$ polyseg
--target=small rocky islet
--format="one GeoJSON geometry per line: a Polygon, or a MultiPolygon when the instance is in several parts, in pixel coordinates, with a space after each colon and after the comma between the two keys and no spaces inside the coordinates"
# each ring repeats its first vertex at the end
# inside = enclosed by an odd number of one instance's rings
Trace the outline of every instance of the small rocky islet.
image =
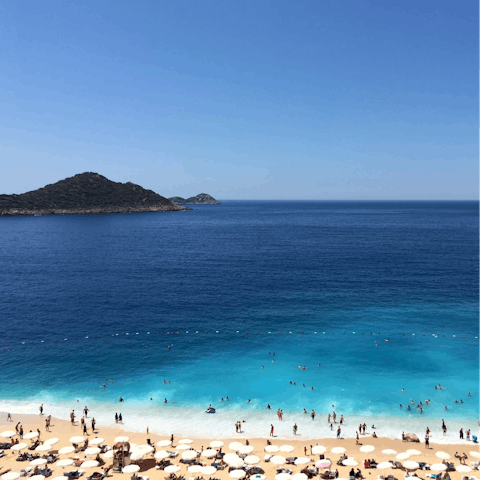
{"type": "Polygon", "coordinates": [[[201,193],[197,195],[186,199],[182,197],[177,196],[168,198],[176,205],[197,204],[219,204],[221,203],[207,193],[201,193]]]}

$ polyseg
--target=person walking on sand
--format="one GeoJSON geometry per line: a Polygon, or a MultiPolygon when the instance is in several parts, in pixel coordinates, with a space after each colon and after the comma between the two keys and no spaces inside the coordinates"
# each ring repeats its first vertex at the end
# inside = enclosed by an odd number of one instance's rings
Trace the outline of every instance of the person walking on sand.
{"type": "Polygon", "coordinates": [[[356,445],[360,444],[359,443],[359,434],[357,430],[356,435],[356,445]]]}
{"type": "Polygon", "coordinates": [[[429,437],[427,434],[425,437],[425,448],[428,449],[429,447],[429,437]]]}
{"type": "Polygon", "coordinates": [[[19,432],[20,422],[18,422],[15,427],[15,429],[18,436],[19,432]]]}
{"type": "Polygon", "coordinates": [[[118,417],[118,422],[122,424],[123,422],[123,418],[121,412],[118,417]]]}
{"type": "Polygon", "coordinates": [[[115,413],[115,423],[118,423],[118,413],[115,413]]]}
{"type": "Polygon", "coordinates": [[[85,422],[83,425],[83,433],[86,435],[88,435],[87,430],[87,426],[85,422]]]}
{"type": "Polygon", "coordinates": [[[23,431],[23,427],[21,424],[19,430],[19,435],[21,439],[23,439],[24,429],[23,431]]]}
{"type": "Polygon", "coordinates": [[[88,409],[86,405],[84,409],[84,415],[86,419],[88,416],[89,409],[88,409]]]}
{"type": "Polygon", "coordinates": [[[295,435],[297,434],[297,430],[298,428],[296,422],[293,427],[293,434],[295,435]]]}
{"type": "Polygon", "coordinates": [[[38,440],[40,440],[41,434],[40,429],[37,428],[38,438],[38,440]]]}
{"type": "Polygon", "coordinates": [[[45,431],[47,431],[48,433],[49,429],[49,420],[48,417],[45,421],[45,431]]]}
{"type": "Polygon", "coordinates": [[[70,417],[72,425],[73,425],[75,420],[74,421],[75,417],[74,410],[72,410],[70,414],[70,417]]]}
{"type": "Polygon", "coordinates": [[[91,421],[91,425],[92,431],[93,433],[95,429],[95,424],[96,422],[94,416],[91,421]]]}
{"type": "Polygon", "coordinates": [[[270,435],[272,438],[274,435],[274,428],[273,424],[271,424],[270,435]]]}

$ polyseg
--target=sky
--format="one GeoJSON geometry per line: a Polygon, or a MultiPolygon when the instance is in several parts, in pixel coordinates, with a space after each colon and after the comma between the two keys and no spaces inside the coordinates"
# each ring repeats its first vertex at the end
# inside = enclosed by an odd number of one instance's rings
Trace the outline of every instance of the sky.
{"type": "Polygon", "coordinates": [[[478,199],[479,70],[479,2],[431,0],[414,1],[324,0],[218,0],[133,1],[5,0],[0,3],[0,35],[2,62],[0,73],[0,193],[22,193],[85,171],[97,172],[115,181],[132,181],[167,197],[176,195],[186,197],[205,192],[219,199],[405,199],[478,199]]]}

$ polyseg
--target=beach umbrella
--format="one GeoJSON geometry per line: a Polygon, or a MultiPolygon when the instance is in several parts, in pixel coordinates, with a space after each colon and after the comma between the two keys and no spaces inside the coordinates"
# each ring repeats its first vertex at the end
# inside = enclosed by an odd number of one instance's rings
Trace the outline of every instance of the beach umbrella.
{"type": "Polygon", "coordinates": [[[167,447],[171,445],[173,443],[169,440],[162,440],[158,442],[157,443],[156,445],[160,447],[167,447]]]}
{"type": "Polygon", "coordinates": [[[175,465],[170,465],[166,467],[165,466],[164,472],[169,474],[173,473],[177,473],[181,469],[179,466],[175,465]]]}
{"type": "Polygon", "coordinates": [[[239,479],[244,478],[246,474],[244,470],[243,470],[235,469],[237,470],[232,470],[229,474],[230,477],[235,479],[239,479]]]}
{"type": "Polygon", "coordinates": [[[390,462],[382,462],[378,464],[377,464],[376,468],[379,469],[385,469],[392,468],[393,464],[390,462]]]}
{"type": "Polygon", "coordinates": [[[95,455],[100,453],[100,448],[96,447],[89,447],[84,451],[85,455],[95,455]]]}
{"type": "Polygon", "coordinates": [[[229,452],[231,453],[228,453],[223,456],[223,460],[224,462],[228,462],[229,459],[235,458],[239,458],[237,454],[235,453],[229,452]]]}
{"type": "Polygon", "coordinates": [[[274,445],[268,445],[263,449],[268,453],[275,453],[279,451],[279,447],[274,445]]]}
{"type": "Polygon", "coordinates": [[[275,475],[275,480],[290,480],[291,476],[289,473],[280,473],[275,475]]]}
{"type": "Polygon", "coordinates": [[[245,464],[249,465],[253,465],[258,463],[260,462],[260,458],[258,456],[252,455],[248,455],[244,460],[245,464]]]}
{"type": "Polygon", "coordinates": [[[46,476],[38,474],[40,475],[34,475],[29,478],[32,480],[44,480],[46,476]]]}
{"type": "Polygon", "coordinates": [[[237,451],[244,446],[239,442],[233,442],[229,444],[229,449],[233,451],[237,451]]]}
{"type": "Polygon", "coordinates": [[[159,460],[167,458],[170,456],[170,453],[165,450],[161,450],[157,452],[156,452],[154,456],[154,458],[159,460]]]}
{"type": "Polygon", "coordinates": [[[217,470],[215,467],[211,466],[201,467],[201,473],[205,475],[211,475],[215,474],[217,470]]]}
{"type": "Polygon", "coordinates": [[[388,455],[396,455],[397,453],[397,451],[392,449],[386,449],[381,451],[383,452],[381,453],[388,455]]]}
{"type": "Polygon", "coordinates": [[[308,478],[306,474],[302,473],[298,473],[292,476],[292,480],[307,480],[308,478]]]}
{"type": "Polygon", "coordinates": [[[178,450],[189,450],[191,447],[189,445],[181,444],[182,445],[177,445],[175,448],[178,450]]]}
{"type": "Polygon", "coordinates": [[[103,456],[104,459],[109,459],[114,457],[114,451],[112,450],[110,450],[106,452],[103,456]]]}
{"type": "Polygon", "coordinates": [[[182,439],[177,442],[180,444],[189,444],[193,443],[193,440],[189,439],[182,439]]]}
{"type": "Polygon", "coordinates": [[[65,454],[69,454],[75,451],[75,448],[72,446],[67,446],[62,448],[57,452],[62,455],[65,454]]]}
{"type": "Polygon", "coordinates": [[[292,452],[294,451],[294,447],[290,445],[283,445],[280,447],[280,451],[285,452],[292,452]]]}
{"type": "Polygon", "coordinates": [[[239,457],[237,458],[230,458],[227,463],[227,461],[224,461],[231,467],[238,468],[242,468],[244,465],[244,461],[239,457]]]}
{"type": "Polygon", "coordinates": [[[98,445],[104,442],[104,439],[100,437],[97,437],[89,441],[89,445],[98,445]]]}
{"type": "Polygon", "coordinates": [[[70,438],[70,442],[76,444],[85,442],[85,438],[82,436],[74,436],[70,438]]]}
{"type": "Polygon", "coordinates": [[[20,476],[20,474],[16,472],[11,471],[1,475],[0,479],[1,478],[3,480],[17,480],[20,476]]]}
{"type": "Polygon", "coordinates": [[[81,466],[83,467],[81,468],[93,468],[98,466],[99,464],[99,462],[95,460],[87,460],[89,461],[84,461],[81,466]]]}
{"type": "Polygon", "coordinates": [[[270,462],[276,465],[283,465],[286,461],[285,457],[284,457],[280,455],[275,455],[270,458],[270,462]]]}
{"type": "Polygon", "coordinates": [[[10,448],[12,449],[10,450],[19,451],[20,451],[26,448],[27,448],[28,445],[25,443],[18,443],[20,444],[16,444],[10,448]]]}
{"type": "MultiPolygon", "coordinates": [[[[346,452],[346,449],[343,447],[336,447],[332,448],[331,452],[335,454],[342,454],[346,452]]],[[[316,454],[316,452],[313,452],[313,449],[314,451],[315,447],[313,447],[312,452],[316,454]]],[[[324,453],[323,451],[322,453],[324,453]]]]}
{"type": "Polygon", "coordinates": [[[344,466],[357,466],[358,464],[358,462],[354,459],[350,457],[348,458],[342,462],[344,466]]]}
{"type": "Polygon", "coordinates": [[[137,445],[132,448],[132,446],[131,445],[131,450],[136,451],[141,451],[145,454],[147,454],[153,452],[154,449],[153,446],[146,444],[140,444],[142,445],[137,445]]]}
{"type": "Polygon", "coordinates": [[[181,456],[182,459],[187,460],[192,460],[196,458],[198,454],[197,453],[195,450],[187,450],[189,451],[184,451],[181,456]]]}
{"type": "Polygon", "coordinates": [[[360,448],[360,449],[361,452],[365,453],[369,453],[374,451],[375,449],[375,447],[371,445],[365,445],[360,448]]]}
{"type": "Polygon", "coordinates": [[[480,453],[477,451],[471,451],[469,452],[471,456],[476,458],[480,458],[480,453]]]}
{"type": "Polygon", "coordinates": [[[249,478],[251,479],[258,480],[266,480],[268,476],[260,474],[255,474],[257,475],[253,475],[249,478]]]}
{"type": "Polygon", "coordinates": [[[54,437],[44,441],[44,444],[54,445],[58,443],[59,442],[59,438],[54,437]]]}
{"type": "Polygon", "coordinates": [[[451,458],[451,455],[446,452],[440,451],[435,453],[436,457],[441,459],[443,460],[447,460],[451,458]]]}
{"type": "Polygon", "coordinates": [[[433,471],[445,471],[447,468],[448,467],[444,464],[440,463],[435,463],[430,466],[430,469],[433,471]]]}
{"type": "MultiPolygon", "coordinates": [[[[5,438],[10,438],[18,434],[17,433],[17,432],[12,430],[10,431],[5,431],[0,434],[0,436],[4,437],[5,438]]],[[[16,472],[11,472],[14,473],[16,472]]]]}
{"type": "MultiPolygon", "coordinates": [[[[312,447],[312,454],[317,455],[323,454],[326,452],[326,448],[324,446],[318,445],[314,445],[316,446],[312,447]]],[[[337,448],[341,448],[343,447],[339,447],[337,448]]],[[[345,451],[345,450],[346,449],[342,450],[345,451]]],[[[343,453],[342,451],[341,453],[343,453]]]]}
{"type": "Polygon", "coordinates": [[[408,449],[407,452],[408,453],[413,456],[423,455],[421,454],[423,453],[415,449],[408,449]]]}
{"type": "Polygon", "coordinates": [[[128,436],[119,436],[114,439],[115,444],[116,443],[121,443],[130,441],[128,436]]]}
{"type": "Polygon", "coordinates": [[[135,450],[131,452],[129,456],[130,460],[134,462],[142,459],[146,453],[145,451],[141,450],[135,450]]]}
{"type": "Polygon", "coordinates": [[[201,454],[202,457],[209,458],[215,457],[217,454],[216,450],[210,449],[206,449],[208,450],[204,450],[201,454]]]}
{"type": "Polygon", "coordinates": [[[38,436],[38,432],[30,432],[26,434],[23,438],[29,440],[27,439],[32,439],[37,437],[38,436]]]}
{"type": "Polygon", "coordinates": [[[69,477],[65,476],[58,476],[56,477],[55,477],[52,479],[50,480],[69,480],[69,477]]]}
{"type": "Polygon", "coordinates": [[[396,457],[397,460],[405,460],[409,458],[410,456],[411,455],[407,452],[402,452],[396,455],[396,457]]]}
{"type": "Polygon", "coordinates": [[[307,457],[299,457],[294,461],[295,465],[302,465],[306,464],[310,462],[310,459],[307,457]]]}
{"type": "Polygon", "coordinates": [[[331,466],[331,462],[328,460],[323,459],[325,460],[320,460],[315,463],[316,467],[320,468],[322,469],[327,468],[331,466]]]}
{"type": "Polygon", "coordinates": [[[249,445],[247,446],[242,446],[238,451],[239,453],[244,454],[248,454],[254,451],[254,447],[249,445]]]}
{"type": "Polygon", "coordinates": [[[124,473],[135,473],[139,471],[140,470],[140,466],[131,464],[126,466],[122,469],[123,474],[124,473]]]}
{"type": "Polygon", "coordinates": [[[224,443],[225,442],[219,441],[213,441],[211,442],[210,443],[210,447],[214,448],[218,448],[223,447],[224,443]]]}
{"type": "Polygon", "coordinates": [[[65,459],[57,462],[56,465],[63,468],[73,465],[74,461],[71,459],[65,459]]]}
{"type": "Polygon", "coordinates": [[[47,463],[47,460],[42,458],[40,458],[30,461],[30,465],[34,466],[38,466],[43,465],[47,463]]]}
{"type": "Polygon", "coordinates": [[[414,461],[408,460],[403,463],[404,468],[405,468],[408,470],[413,470],[419,468],[419,463],[414,461]]]}
{"type": "Polygon", "coordinates": [[[200,473],[203,467],[200,465],[192,465],[187,468],[188,472],[193,473],[200,473]]]}
{"type": "Polygon", "coordinates": [[[49,451],[53,449],[53,446],[48,444],[42,444],[44,445],[40,445],[34,449],[37,451],[42,452],[44,452],[49,451]]]}
{"type": "Polygon", "coordinates": [[[468,473],[472,471],[472,468],[466,465],[460,465],[456,467],[455,466],[456,471],[462,473],[468,473]]]}

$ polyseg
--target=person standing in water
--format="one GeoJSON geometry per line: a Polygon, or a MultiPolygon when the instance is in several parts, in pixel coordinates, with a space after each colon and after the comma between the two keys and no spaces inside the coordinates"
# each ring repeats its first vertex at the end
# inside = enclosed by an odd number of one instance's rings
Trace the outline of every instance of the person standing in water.
{"type": "Polygon", "coordinates": [[[273,424],[271,424],[270,435],[271,436],[273,437],[274,435],[274,428],[273,424]]]}
{"type": "Polygon", "coordinates": [[[293,427],[293,434],[295,435],[297,434],[297,430],[298,428],[296,422],[293,427]]]}

